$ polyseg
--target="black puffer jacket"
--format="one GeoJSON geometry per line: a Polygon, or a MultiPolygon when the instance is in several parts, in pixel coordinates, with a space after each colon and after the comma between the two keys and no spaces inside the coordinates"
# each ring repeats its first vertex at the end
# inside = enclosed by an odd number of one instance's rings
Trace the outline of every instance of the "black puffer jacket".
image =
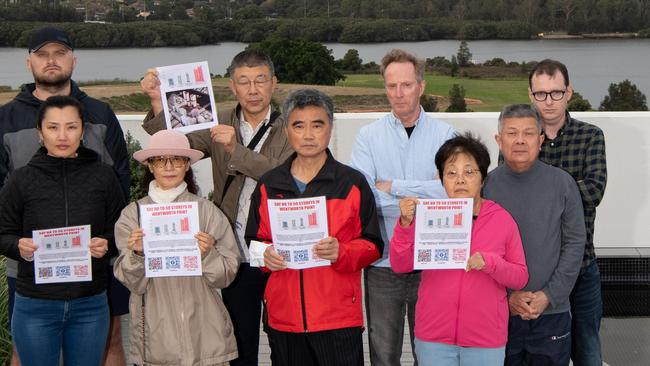
{"type": "Polygon", "coordinates": [[[26,166],[15,171],[0,192],[0,254],[19,261],[17,285],[17,291],[20,295],[36,298],[59,300],[68,300],[100,293],[106,288],[107,267],[110,256],[118,254],[113,237],[114,225],[125,203],[120,184],[112,168],[100,162],[97,154],[88,148],[80,147],[76,158],[59,158],[48,156],[45,149],[41,148],[26,166]],[[92,258],[92,282],[84,282],[35,285],[33,263],[23,260],[18,249],[18,240],[22,237],[32,237],[32,230],[37,230],[91,224],[91,236],[109,239],[109,253],[100,259],[92,258]]]}

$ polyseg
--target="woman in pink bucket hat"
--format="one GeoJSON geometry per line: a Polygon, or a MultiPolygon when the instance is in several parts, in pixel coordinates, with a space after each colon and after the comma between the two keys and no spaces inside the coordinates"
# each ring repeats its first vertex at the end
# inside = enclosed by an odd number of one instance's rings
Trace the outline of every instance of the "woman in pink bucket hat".
{"type": "Polygon", "coordinates": [[[236,275],[240,259],[234,236],[226,217],[212,202],[197,196],[191,165],[203,157],[203,153],[190,148],[186,136],[181,133],[164,129],[151,136],[148,147],[132,154],[135,159],[148,167],[144,179],[148,195],[126,207],[115,226],[115,235],[120,254],[115,263],[115,276],[131,290],[130,305],[131,322],[130,333],[130,362],[138,365],[159,364],[190,365],[227,365],[228,361],[237,357],[237,350],[231,322],[221,297],[219,289],[226,287],[232,282],[236,275]],[[201,254],[202,275],[195,276],[145,277],[145,267],[164,263],[163,257],[149,258],[144,255],[142,241],[144,234],[140,224],[141,205],[173,203],[179,202],[198,202],[200,231],[194,235],[201,254]]]}

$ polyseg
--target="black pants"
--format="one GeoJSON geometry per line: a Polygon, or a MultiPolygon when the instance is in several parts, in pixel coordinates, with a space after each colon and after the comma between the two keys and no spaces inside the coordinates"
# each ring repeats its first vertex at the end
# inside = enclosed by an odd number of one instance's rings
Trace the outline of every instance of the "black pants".
{"type": "Polygon", "coordinates": [[[359,327],[353,327],[310,333],[290,333],[269,329],[269,336],[272,341],[271,345],[273,357],[273,366],[364,366],[362,338],[363,328],[359,327]]]}
{"type": "Polygon", "coordinates": [[[571,317],[568,311],[564,313],[543,315],[534,320],[523,320],[518,316],[511,316],[509,320],[509,327],[508,342],[506,346],[505,366],[512,366],[524,365],[533,366],[565,366],[569,364],[571,349],[571,317]]]}
{"type": "Polygon", "coordinates": [[[226,307],[233,323],[239,357],[230,361],[230,365],[235,366],[240,366],[244,365],[257,366],[258,362],[259,341],[260,333],[259,334],[263,294],[268,276],[256,267],[252,267],[247,263],[241,263],[240,267],[234,281],[228,288],[222,289],[222,296],[226,307]]]}

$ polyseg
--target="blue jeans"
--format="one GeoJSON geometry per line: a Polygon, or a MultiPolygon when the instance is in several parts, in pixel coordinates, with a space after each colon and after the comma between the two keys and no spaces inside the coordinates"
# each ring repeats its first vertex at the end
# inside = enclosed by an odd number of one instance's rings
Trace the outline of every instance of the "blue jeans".
{"type": "Polygon", "coordinates": [[[598,366],[602,365],[601,347],[599,333],[603,307],[601,292],[600,272],[596,260],[586,267],[581,269],[573,290],[570,297],[572,317],[572,347],[571,358],[575,366],[598,366]]]}
{"type": "Polygon", "coordinates": [[[463,347],[441,343],[422,341],[416,338],[415,341],[415,347],[420,366],[503,366],[505,355],[505,347],[493,348],[463,347]]]}
{"type": "Polygon", "coordinates": [[[401,357],[404,334],[404,318],[407,314],[410,332],[411,345],[415,361],[414,365],[417,366],[417,360],[414,341],[415,306],[418,296],[421,273],[396,274],[391,268],[370,266],[364,270],[365,283],[366,311],[368,321],[370,361],[373,366],[399,366],[401,357]]]}
{"type": "Polygon", "coordinates": [[[51,300],[25,297],[16,293],[14,310],[12,322],[12,334],[22,366],[58,366],[61,352],[62,351],[65,366],[89,366],[100,365],[106,343],[109,325],[109,313],[106,292],[100,294],[67,301],[61,300],[51,300]]]}

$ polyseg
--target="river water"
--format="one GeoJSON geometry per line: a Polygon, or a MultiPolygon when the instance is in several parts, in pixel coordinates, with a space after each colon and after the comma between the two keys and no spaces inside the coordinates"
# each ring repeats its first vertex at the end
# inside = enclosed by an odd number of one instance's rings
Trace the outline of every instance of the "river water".
{"type": "MultiPolygon", "coordinates": [[[[647,96],[650,92],[650,39],[608,39],[604,40],[544,40],[510,41],[489,40],[468,42],[474,60],[480,62],[497,57],[510,61],[530,61],[551,58],[560,60],[568,66],[573,86],[597,108],[604,96],[610,83],[630,79],[647,96]]],[[[82,49],[75,51],[78,62],[73,78],[80,81],[122,79],[137,80],[149,67],[204,60],[208,60],[212,74],[223,74],[233,56],[245,48],[245,43],[225,42],[218,45],[178,48],[110,49],[82,49]]],[[[377,61],[391,48],[404,48],[425,59],[440,56],[451,57],[458,49],[459,41],[451,40],[366,44],[352,44],[330,43],[326,45],[337,59],[342,57],[349,48],[357,49],[364,62],[377,61]]],[[[26,49],[0,48],[0,85],[8,85],[14,88],[33,79],[25,67],[26,49]]]]}

